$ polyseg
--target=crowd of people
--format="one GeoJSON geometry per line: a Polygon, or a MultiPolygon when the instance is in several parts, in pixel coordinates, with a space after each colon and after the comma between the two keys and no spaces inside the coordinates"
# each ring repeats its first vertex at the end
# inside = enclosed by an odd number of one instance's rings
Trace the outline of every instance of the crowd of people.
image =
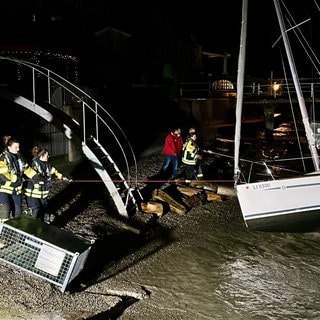
{"type": "Polygon", "coordinates": [[[161,152],[164,157],[164,162],[160,171],[162,175],[169,176],[173,180],[178,180],[178,168],[180,161],[185,165],[184,174],[184,180],[185,184],[189,184],[193,180],[203,179],[203,174],[201,165],[202,155],[204,153],[208,153],[212,154],[213,150],[208,150],[201,148],[197,142],[197,134],[195,128],[189,128],[187,137],[184,140],[182,136],[182,131],[180,127],[174,127],[165,137],[164,145],[161,152]],[[170,168],[172,170],[170,174],[167,173],[170,168]]]}
{"type": "Polygon", "coordinates": [[[35,145],[32,150],[32,161],[31,166],[20,153],[20,140],[11,136],[3,136],[4,149],[0,155],[0,221],[5,222],[7,219],[20,217],[23,213],[22,207],[23,205],[23,196],[25,198],[28,209],[25,211],[30,213],[33,218],[46,222],[50,222],[45,212],[48,205],[48,197],[52,182],[56,179],[70,182],[71,180],[64,176],[55,168],[49,163],[49,153],[47,149],[35,145]]]}

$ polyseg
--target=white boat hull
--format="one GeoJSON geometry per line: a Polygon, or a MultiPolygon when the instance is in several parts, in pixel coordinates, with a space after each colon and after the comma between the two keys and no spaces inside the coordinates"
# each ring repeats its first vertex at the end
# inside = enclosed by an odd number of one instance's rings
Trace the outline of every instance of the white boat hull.
{"type": "Polygon", "coordinates": [[[307,175],[302,177],[243,184],[236,185],[236,190],[243,217],[248,228],[254,230],[277,231],[294,231],[317,230],[320,225],[320,173],[307,175]]]}

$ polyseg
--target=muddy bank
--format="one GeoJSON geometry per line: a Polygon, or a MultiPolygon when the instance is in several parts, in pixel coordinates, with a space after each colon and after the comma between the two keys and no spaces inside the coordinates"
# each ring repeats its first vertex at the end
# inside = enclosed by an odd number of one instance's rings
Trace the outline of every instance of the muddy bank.
{"type": "MultiPolygon", "coordinates": [[[[135,317],[143,319],[143,314],[138,315],[139,301],[147,301],[152,293],[130,275],[126,280],[125,273],[133,267],[138,269],[141,262],[146,263],[153,255],[167,249],[168,244],[172,245],[187,229],[197,227],[201,233],[201,221],[204,215],[214,216],[217,223],[228,223],[234,220],[241,221],[238,205],[231,183],[223,184],[218,184],[218,193],[224,196],[224,202],[211,202],[201,206],[192,208],[186,215],[182,216],[169,212],[160,218],[140,213],[140,219],[131,224],[121,220],[115,213],[113,208],[106,196],[104,188],[102,183],[86,182],[81,178],[73,177],[75,182],[69,185],[56,183],[51,195],[51,207],[56,215],[53,225],[78,236],[87,241],[95,240],[84,269],[76,279],[71,282],[64,293],[51,284],[5,263],[0,262],[1,288],[0,311],[4,320],[18,319],[66,319],[71,320],[94,319],[118,319],[130,305],[135,305],[135,317]],[[121,280],[116,278],[121,274],[121,280]]],[[[138,166],[138,179],[144,179],[157,173],[162,163],[163,158],[157,154],[140,159],[138,166]]]]}

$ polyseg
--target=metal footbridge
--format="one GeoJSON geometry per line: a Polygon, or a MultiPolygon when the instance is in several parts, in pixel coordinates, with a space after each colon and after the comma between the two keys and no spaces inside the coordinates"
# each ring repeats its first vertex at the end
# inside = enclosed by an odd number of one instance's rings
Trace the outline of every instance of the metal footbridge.
{"type": "Polygon", "coordinates": [[[67,138],[76,144],[81,145],[82,151],[98,174],[105,185],[120,215],[127,218],[136,212],[137,206],[134,192],[137,172],[136,159],[131,145],[124,132],[109,112],[99,103],[86,92],[51,70],[30,62],[0,56],[0,67],[2,71],[2,83],[0,89],[0,95],[34,113],[64,132],[67,138]],[[57,92],[62,99],[56,99],[57,92]]]}

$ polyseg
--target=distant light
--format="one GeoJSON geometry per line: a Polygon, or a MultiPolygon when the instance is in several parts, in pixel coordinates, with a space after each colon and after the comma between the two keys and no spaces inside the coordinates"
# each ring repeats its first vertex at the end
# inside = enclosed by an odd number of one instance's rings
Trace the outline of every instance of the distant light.
{"type": "Polygon", "coordinates": [[[214,81],[211,86],[212,92],[214,94],[218,93],[220,95],[218,96],[229,97],[236,97],[236,92],[233,83],[230,81],[225,79],[221,79],[221,80],[214,81]]]}
{"type": "Polygon", "coordinates": [[[61,16],[53,15],[50,17],[50,21],[52,22],[56,22],[61,20],[63,18],[61,16]]]}
{"type": "Polygon", "coordinates": [[[215,90],[234,90],[234,85],[230,81],[225,79],[221,79],[221,80],[214,81],[212,84],[212,89],[215,90]]]}
{"type": "Polygon", "coordinates": [[[281,85],[276,82],[274,82],[273,87],[274,92],[275,92],[279,91],[280,87],[280,86],[281,85]]]}
{"type": "Polygon", "coordinates": [[[280,84],[275,81],[272,86],[274,96],[275,98],[277,94],[280,89],[280,84]]]}

